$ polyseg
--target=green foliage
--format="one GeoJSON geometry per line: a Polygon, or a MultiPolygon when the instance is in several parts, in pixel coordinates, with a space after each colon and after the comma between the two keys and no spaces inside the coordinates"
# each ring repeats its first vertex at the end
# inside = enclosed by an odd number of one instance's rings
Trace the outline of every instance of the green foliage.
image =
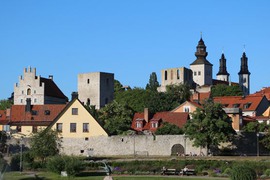
{"type": "Polygon", "coordinates": [[[126,131],[130,129],[133,115],[133,112],[131,108],[130,108],[126,105],[121,104],[116,101],[114,101],[109,104],[108,104],[103,108],[100,111],[99,119],[104,125],[105,130],[111,135],[114,135],[121,134],[126,131]]]}
{"type": "Polygon", "coordinates": [[[0,110],[5,110],[11,107],[13,103],[11,100],[7,100],[3,99],[5,100],[0,100],[0,110]]]}
{"type": "Polygon", "coordinates": [[[245,125],[242,130],[245,132],[264,132],[268,130],[269,127],[270,126],[265,123],[260,123],[257,121],[254,122],[250,122],[245,125]]]}
{"type": "Polygon", "coordinates": [[[53,156],[58,154],[61,147],[61,141],[59,137],[57,132],[50,129],[46,129],[33,134],[30,143],[30,151],[33,157],[34,157],[44,163],[46,159],[46,157],[53,156]]]}
{"type": "Polygon", "coordinates": [[[5,131],[0,131],[0,154],[5,152],[6,148],[7,136],[5,131]]]}
{"type": "Polygon", "coordinates": [[[187,122],[184,127],[185,131],[189,138],[194,141],[193,145],[197,147],[207,147],[210,151],[210,148],[216,148],[219,144],[223,142],[227,142],[231,141],[233,137],[236,133],[232,127],[231,120],[227,115],[222,108],[221,104],[217,104],[210,100],[209,100],[203,104],[203,109],[198,108],[192,115],[192,119],[187,122]]]}
{"type": "Polygon", "coordinates": [[[244,165],[240,166],[237,166],[233,167],[230,175],[231,180],[256,180],[256,174],[255,170],[247,166],[243,166],[244,165]]]}
{"type": "Polygon", "coordinates": [[[47,164],[47,170],[51,172],[53,172],[59,174],[62,172],[60,171],[66,171],[69,177],[70,176],[74,176],[76,175],[84,169],[84,165],[82,160],[81,159],[81,158],[73,156],[55,156],[48,159],[47,164]]]}
{"type": "Polygon", "coordinates": [[[172,95],[174,97],[175,101],[177,101],[179,104],[185,101],[190,99],[191,94],[190,90],[190,86],[187,83],[181,84],[182,83],[178,84],[170,85],[166,86],[166,91],[167,93],[172,95]]]}
{"type": "Polygon", "coordinates": [[[234,85],[230,86],[222,84],[220,84],[212,86],[211,93],[212,97],[227,96],[242,96],[243,94],[243,93],[239,85],[234,85]]]}
{"type": "Polygon", "coordinates": [[[12,171],[16,171],[20,170],[20,155],[18,154],[16,154],[12,156],[10,164],[10,167],[12,171]]]}
{"type": "Polygon", "coordinates": [[[152,72],[149,79],[149,82],[146,86],[146,90],[155,91],[157,91],[157,89],[159,86],[159,82],[157,80],[157,76],[155,72],[152,72]]]}
{"type": "Polygon", "coordinates": [[[87,104],[85,105],[84,106],[88,112],[92,115],[94,119],[98,120],[99,116],[98,117],[98,112],[95,107],[96,106],[92,105],[87,104]]]}
{"type": "Polygon", "coordinates": [[[270,150],[270,132],[268,131],[266,135],[265,133],[265,135],[260,142],[261,143],[263,144],[266,149],[270,150]]]}
{"type": "Polygon", "coordinates": [[[269,177],[270,175],[270,169],[266,169],[264,173],[265,175],[269,177]]]}
{"type": "Polygon", "coordinates": [[[174,124],[168,123],[169,122],[164,122],[162,126],[160,128],[159,127],[155,133],[157,135],[169,135],[167,134],[172,135],[183,134],[183,130],[174,124]]]}

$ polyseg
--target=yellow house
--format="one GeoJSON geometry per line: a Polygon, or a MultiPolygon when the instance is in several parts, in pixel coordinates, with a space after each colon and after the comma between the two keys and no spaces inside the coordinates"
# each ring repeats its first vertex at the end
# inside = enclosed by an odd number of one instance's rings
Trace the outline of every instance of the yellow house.
{"type": "Polygon", "coordinates": [[[74,98],[63,110],[54,120],[48,127],[59,132],[61,137],[66,138],[85,138],[97,136],[109,136],[106,132],[92,116],[86,109],[80,101],[76,98],[74,98]]]}

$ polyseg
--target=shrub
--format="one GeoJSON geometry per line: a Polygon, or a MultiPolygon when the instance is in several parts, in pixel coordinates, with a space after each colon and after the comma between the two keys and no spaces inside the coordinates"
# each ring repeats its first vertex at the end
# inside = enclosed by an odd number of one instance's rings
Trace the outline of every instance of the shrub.
{"type": "Polygon", "coordinates": [[[266,169],[264,173],[265,175],[269,177],[270,175],[270,169],[266,169]]]}
{"type": "Polygon", "coordinates": [[[16,154],[12,156],[10,166],[12,171],[19,171],[20,169],[20,155],[18,154],[16,154]]]}
{"type": "Polygon", "coordinates": [[[231,170],[231,174],[230,176],[231,180],[256,180],[256,174],[255,170],[254,170],[251,168],[247,166],[241,165],[243,166],[237,166],[233,167],[232,172],[231,170]]]}
{"type": "Polygon", "coordinates": [[[223,173],[224,176],[230,176],[232,169],[230,168],[226,168],[223,173]]]}
{"type": "Polygon", "coordinates": [[[48,159],[47,163],[47,167],[48,171],[53,172],[58,174],[62,173],[60,172],[63,171],[65,168],[64,160],[63,160],[62,156],[53,156],[55,157],[50,157],[52,158],[48,159]]]}

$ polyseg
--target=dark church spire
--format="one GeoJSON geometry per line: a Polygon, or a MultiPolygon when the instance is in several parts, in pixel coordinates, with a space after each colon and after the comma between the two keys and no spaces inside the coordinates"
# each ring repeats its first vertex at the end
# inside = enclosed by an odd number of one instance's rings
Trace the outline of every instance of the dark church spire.
{"type": "Polygon", "coordinates": [[[202,38],[202,35],[201,37],[196,48],[195,56],[198,58],[190,65],[201,64],[205,64],[209,65],[213,66],[212,65],[206,58],[208,54],[207,50],[206,52],[206,47],[202,38]]]}
{"type": "Polygon", "coordinates": [[[244,51],[243,54],[241,58],[241,63],[240,70],[238,74],[240,75],[241,74],[246,74],[250,75],[250,73],[248,69],[248,61],[247,63],[248,59],[246,56],[246,54],[244,51]]]}
{"type": "Polygon", "coordinates": [[[229,75],[229,73],[227,71],[226,63],[226,59],[224,53],[222,53],[221,58],[219,61],[220,62],[219,71],[217,74],[218,75],[229,75]]]}

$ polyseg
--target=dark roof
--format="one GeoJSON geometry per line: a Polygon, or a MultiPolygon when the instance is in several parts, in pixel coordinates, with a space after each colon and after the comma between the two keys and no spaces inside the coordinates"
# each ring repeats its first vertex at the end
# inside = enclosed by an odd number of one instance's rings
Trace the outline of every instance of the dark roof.
{"type": "Polygon", "coordinates": [[[40,83],[44,83],[45,85],[45,93],[44,95],[46,96],[59,98],[63,99],[67,99],[67,98],[54,82],[52,79],[48,79],[46,78],[40,77],[40,83]]]}
{"type": "Polygon", "coordinates": [[[195,65],[202,64],[214,66],[206,59],[204,58],[197,58],[194,62],[189,65],[195,65]]]}

